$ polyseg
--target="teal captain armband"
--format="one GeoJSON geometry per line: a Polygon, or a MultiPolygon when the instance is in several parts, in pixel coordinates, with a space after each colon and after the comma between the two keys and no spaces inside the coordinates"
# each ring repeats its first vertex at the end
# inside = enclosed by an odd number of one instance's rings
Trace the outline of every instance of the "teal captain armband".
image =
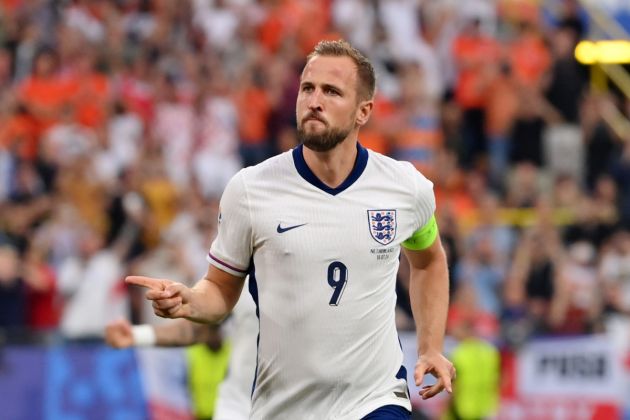
{"type": "Polygon", "coordinates": [[[437,237],[438,233],[438,227],[434,214],[425,225],[412,234],[413,235],[402,243],[403,247],[410,250],[420,251],[425,249],[432,245],[437,237]]]}

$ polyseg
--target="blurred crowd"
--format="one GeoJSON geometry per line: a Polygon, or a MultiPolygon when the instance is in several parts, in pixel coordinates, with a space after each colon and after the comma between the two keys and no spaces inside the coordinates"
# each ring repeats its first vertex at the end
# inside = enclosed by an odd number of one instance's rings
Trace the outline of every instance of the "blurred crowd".
{"type": "MultiPolygon", "coordinates": [[[[100,338],[107,323],[121,317],[149,323],[158,322],[137,292],[126,287],[122,278],[131,272],[194,283],[206,269],[205,256],[215,232],[218,200],[227,181],[239,170],[295,146],[295,103],[300,73],[305,57],[319,39],[346,39],[372,59],[378,74],[375,115],[359,136],[363,146],[413,163],[435,183],[438,222],[450,262],[452,296],[448,327],[451,334],[464,330],[502,345],[517,346],[533,336],[579,334],[628,329],[630,317],[630,142],[605,122],[612,109],[630,117],[630,101],[616,92],[592,89],[588,70],[573,58],[575,43],[588,35],[587,19],[575,1],[483,0],[191,0],[0,0],[0,327],[7,341],[100,338]]],[[[400,267],[398,324],[412,329],[404,264],[400,267]]]]}

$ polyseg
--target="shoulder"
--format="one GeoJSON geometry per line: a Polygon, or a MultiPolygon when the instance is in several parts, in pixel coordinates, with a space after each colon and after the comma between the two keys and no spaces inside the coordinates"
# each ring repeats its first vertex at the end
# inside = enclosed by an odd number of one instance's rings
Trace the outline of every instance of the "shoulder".
{"type": "Polygon", "coordinates": [[[291,151],[286,151],[270,158],[256,165],[241,169],[234,178],[241,177],[246,185],[250,185],[257,182],[274,178],[277,179],[278,176],[285,176],[290,172],[293,167],[293,161],[291,151]]]}
{"type": "Polygon", "coordinates": [[[400,161],[368,149],[369,153],[369,159],[372,166],[383,175],[388,175],[394,177],[401,182],[407,181],[417,187],[423,185],[427,185],[432,188],[432,182],[427,179],[414,165],[407,161],[400,161]]]}

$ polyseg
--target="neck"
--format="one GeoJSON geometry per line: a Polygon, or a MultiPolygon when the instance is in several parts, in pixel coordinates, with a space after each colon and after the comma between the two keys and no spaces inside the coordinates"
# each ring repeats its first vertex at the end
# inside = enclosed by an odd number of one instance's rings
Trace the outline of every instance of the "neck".
{"type": "Polygon", "coordinates": [[[355,164],[357,153],[357,141],[356,137],[349,137],[335,147],[331,150],[324,152],[317,152],[303,146],[303,155],[306,163],[316,177],[326,185],[331,188],[336,188],[342,184],[350,174],[355,164]]]}

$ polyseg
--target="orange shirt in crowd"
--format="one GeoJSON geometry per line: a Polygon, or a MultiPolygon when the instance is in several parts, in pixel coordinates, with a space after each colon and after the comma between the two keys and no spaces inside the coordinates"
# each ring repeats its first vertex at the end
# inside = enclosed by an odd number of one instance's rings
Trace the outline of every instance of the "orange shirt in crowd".
{"type": "Polygon", "coordinates": [[[519,82],[524,86],[533,88],[539,86],[542,77],[549,68],[551,64],[551,55],[541,36],[535,33],[526,33],[513,42],[508,49],[513,73],[519,82]]]}
{"type": "Polygon", "coordinates": [[[311,51],[314,45],[313,40],[324,35],[329,27],[330,17],[330,0],[311,0],[307,1],[293,0],[280,0],[277,5],[269,10],[266,18],[258,28],[258,38],[264,48],[273,53],[277,52],[284,40],[296,35],[300,49],[307,53],[311,51]]]}
{"type": "Polygon", "coordinates": [[[481,108],[485,105],[485,90],[490,80],[492,67],[498,60],[500,51],[499,44],[493,39],[482,35],[475,37],[471,36],[461,35],[454,40],[453,55],[457,64],[459,74],[455,88],[455,97],[459,105],[466,109],[481,108]]]}
{"type": "Polygon", "coordinates": [[[272,108],[266,90],[251,86],[240,91],[237,95],[235,103],[237,105],[239,117],[239,128],[240,140],[245,144],[259,144],[265,142],[269,138],[268,127],[268,121],[272,108]]]}
{"type": "Polygon", "coordinates": [[[491,136],[505,136],[509,134],[518,109],[519,97],[516,84],[511,76],[507,75],[498,75],[490,84],[486,92],[486,133],[491,136]]]}
{"type": "Polygon", "coordinates": [[[35,120],[31,116],[26,114],[17,113],[8,117],[0,123],[0,149],[14,150],[20,158],[28,160],[33,160],[37,157],[38,149],[38,126],[35,120]]]}
{"type": "Polygon", "coordinates": [[[258,29],[258,38],[262,46],[268,51],[274,53],[279,49],[281,42],[285,36],[285,29],[283,25],[282,18],[278,13],[271,12],[261,24],[258,29]]]}
{"type": "Polygon", "coordinates": [[[329,31],[330,25],[330,0],[320,0],[309,2],[304,4],[304,9],[302,15],[302,23],[297,27],[298,43],[303,55],[308,55],[320,40],[337,40],[343,38],[341,34],[333,31],[329,31]]]}
{"type": "Polygon", "coordinates": [[[101,127],[105,122],[109,89],[109,82],[106,76],[95,72],[80,78],[72,78],[69,82],[69,89],[75,108],[76,121],[81,124],[93,128],[101,127]]]}
{"type": "Polygon", "coordinates": [[[389,136],[386,129],[391,127],[390,120],[395,117],[397,110],[396,105],[391,101],[385,97],[376,93],[374,100],[374,106],[371,118],[366,125],[362,127],[359,136],[359,141],[361,145],[369,149],[382,154],[389,155],[392,150],[392,144],[391,133],[389,136]]]}
{"type": "Polygon", "coordinates": [[[13,15],[19,7],[21,7],[25,1],[26,0],[1,0],[0,3],[0,9],[4,11],[4,13],[8,13],[9,15],[13,15]]]}
{"type": "Polygon", "coordinates": [[[21,86],[19,92],[22,100],[30,110],[38,124],[38,136],[51,126],[58,121],[60,113],[63,106],[71,103],[72,97],[72,93],[70,84],[61,78],[56,76],[48,78],[42,78],[31,76],[24,81],[21,86]]]}
{"type": "Polygon", "coordinates": [[[367,148],[378,153],[384,154],[388,154],[390,150],[390,146],[389,142],[386,137],[383,133],[376,129],[371,127],[363,128],[362,127],[359,140],[362,146],[367,148]]]}
{"type": "Polygon", "coordinates": [[[451,212],[456,218],[462,233],[467,233],[473,227],[477,217],[477,213],[478,205],[466,188],[465,179],[467,175],[460,168],[451,173],[448,180],[442,180],[436,179],[434,185],[434,191],[438,210],[451,212]]]}

